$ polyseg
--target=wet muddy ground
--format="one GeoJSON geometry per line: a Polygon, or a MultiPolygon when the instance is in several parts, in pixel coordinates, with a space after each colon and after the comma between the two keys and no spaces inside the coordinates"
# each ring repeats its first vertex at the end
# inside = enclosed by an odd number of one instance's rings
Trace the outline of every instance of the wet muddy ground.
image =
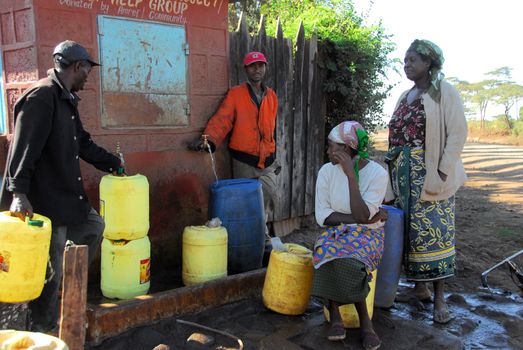
{"type": "MultiPolygon", "coordinates": [[[[331,342],[326,339],[327,325],[324,320],[322,307],[312,299],[305,314],[301,316],[283,316],[266,309],[259,298],[238,302],[197,314],[166,320],[160,323],[130,331],[117,338],[105,342],[101,345],[90,349],[107,349],[122,350],[126,349],[149,350],[163,344],[173,349],[238,349],[239,345],[235,340],[216,333],[196,327],[178,323],[178,319],[193,322],[227,332],[241,339],[245,349],[361,349],[358,330],[349,330],[347,340],[340,342],[331,342]],[[186,341],[196,333],[204,335],[211,342],[206,345],[196,341],[186,341]]],[[[377,332],[382,340],[382,349],[513,349],[523,349],[523,313],[522,298],[516,295],[499,295],[488,292],[472,294],[449,293],[447,299],[455,318],[446,325],[439,325],[432,322],[432,304],[424,304],[414,299],[398,302],[390,309],[375,309],[373,320],[377,332]]],[[[408,286],[400,286],[400,293],[406,291],[408,286]]]]}
{"type": "MultiPolygon", "coordinates": [[[[493,290],[482,288],[480,279],[481,273],[498,262],[523,248],[523,164],[523,148],[517,147],[473,143],[466,146],[462,157],[470,179],[456,195],[457,257],[457,276],[448,282],[446,296],[454,319],[445,325],[433,324],[432,319],[432,304],[425,304],[408,297],[409,283],[401,283],[396,304],[388,310],[375,309],[373,321],[377,332],[383,341],[382,349],[523,349],[523,305],[522,292],[511,280],[505,265],[489,274],[488,281],[493,290]]],[[[283,316],[270,311],[263,306],[260,297],[209,310],[198,314],[181,316],[152,325],[132,330],[91,349],[117,350],[122,349],[150,350],[161,344],[167,345],[155,349],[239,349],[238,343],[230,338],[190,326],[178,323],[177,319],[187,320],[233,334],[241,339],[245,349],[361,349],[357,330],[350,330],[346,341],[335,343],[326,340],[326,326],[321,307],[312,300],[306,313],[298,317],[283,316]],[[195,333],[200,333],[211,337],[208,345],[186,340],[195,333]]],[[[319,230],[312,225],[294,232],[282,240],[311,247],[319,230]]],[[[384,142],[382,138],[375,141],[377,159],[383,154],[384,142]]],[[[523,267],[523,255],[514,261],[523,267]]]]}

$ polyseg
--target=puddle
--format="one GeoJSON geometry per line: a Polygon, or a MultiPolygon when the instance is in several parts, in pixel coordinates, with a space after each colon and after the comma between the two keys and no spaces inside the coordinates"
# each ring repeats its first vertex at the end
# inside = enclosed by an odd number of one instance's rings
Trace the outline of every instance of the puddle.
{"type": "MultiPolygon", "coordinates": [[[[403,303],[396,303],[388,312],[393,319],[399,318],[409,320],[414,320],[457,336],[462,340],[466,349],[520,349],[522,345],[521,339],[517,339],[523,334],[523,298],[516,294],[509,293],[499,290],[490,290],[481,288],[476,294],[466,293],[446,293],[447,302],[454,317],[447,325],[433,324],[432,317],[433,303],[421,303],[413,299],[403,303]]],[[[402,281],[399,288],[399,293],[404,293],[414,285],[402,281]]]]}

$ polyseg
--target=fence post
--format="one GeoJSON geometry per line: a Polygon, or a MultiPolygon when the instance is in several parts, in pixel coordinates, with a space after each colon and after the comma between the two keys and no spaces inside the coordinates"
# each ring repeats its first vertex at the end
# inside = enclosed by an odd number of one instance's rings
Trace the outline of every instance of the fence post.
{"type": "Polygon", "coordinates": [[[85,245],[73,245],[65,248],[64,257],[62,298],[61,307],[61,314],[59,336],[68,346],[72,350],[84,349],[85,338],[86,334],[86,314],[87,292],[88,258],[88,247],[85,245]]]}

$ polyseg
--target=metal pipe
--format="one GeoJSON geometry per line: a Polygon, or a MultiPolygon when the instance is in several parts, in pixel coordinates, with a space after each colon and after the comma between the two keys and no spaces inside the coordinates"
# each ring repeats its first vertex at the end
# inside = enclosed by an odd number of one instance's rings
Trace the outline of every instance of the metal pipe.
{"type": "Polygon", "coordinates": [[[483,287],[485,287],[489,288],[487,282],[487,275],[492,271],[502,265],[516,257],[522,254],[523,254],[523,250],[519,250],[521,251],[517,252],[501,261],[485,271],[481,274],[481,280],[483,287]]]}

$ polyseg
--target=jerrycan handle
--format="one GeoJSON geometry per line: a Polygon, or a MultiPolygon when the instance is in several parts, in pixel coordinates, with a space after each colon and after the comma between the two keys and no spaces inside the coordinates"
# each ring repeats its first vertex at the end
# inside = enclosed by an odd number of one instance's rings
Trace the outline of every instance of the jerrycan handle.
{"type": "MultiPolygon", "coordinates": [[[[28,226],[41,227],[43,227],[44,223],[44,221],[42,220],[35,220],[28,218],[30,217],[26,215],[25,218],[25,222],[26,222],[28,226]]],[[[13,216],[12,213],[11,215],[13,216]]]]}

